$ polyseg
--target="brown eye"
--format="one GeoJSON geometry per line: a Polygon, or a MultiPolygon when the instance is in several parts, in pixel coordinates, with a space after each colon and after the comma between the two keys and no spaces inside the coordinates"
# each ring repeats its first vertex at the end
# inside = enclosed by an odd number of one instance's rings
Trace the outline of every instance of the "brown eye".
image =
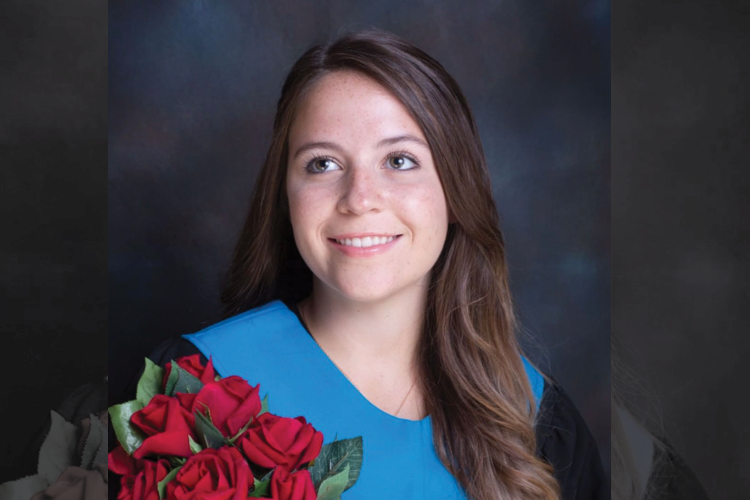
{"type": "Polygon", "coordinates": [[[340,169],[340,167],[332,160],[328,158],[318,158],[311,160],[307,167],[308,171],[315,173],[322,173],[334,170],[340,169]]]}
{"type": "Polygon", "coordinates": [[[391,167],[396,170],[408,170],[412,169],[416,167],[416,162],[405,156],[401,155],[397,155],[389,158],[388,162],[391,167]]]}
{"type": "Polygon", "coordinates": [[[324,160],[319,160],[314,163],[315,170],[324,171],[328,170],[328,169],[333,162],[329,160],[323,159],[324,160]]]}

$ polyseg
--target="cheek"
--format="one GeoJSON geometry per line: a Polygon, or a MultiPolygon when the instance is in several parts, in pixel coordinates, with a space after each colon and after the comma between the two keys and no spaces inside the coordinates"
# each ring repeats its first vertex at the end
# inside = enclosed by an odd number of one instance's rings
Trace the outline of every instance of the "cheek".
{"type": "Polygon", "coordinates": [[[288,194],[290,219],[298,246],[305,246],[316,240],[318,231],[325,220],[326,216],[330,211],[329,203],[329,196],[314,187],[308,186],[301,188],[294,189],[290,187],[288,194]]]}
{"type": "Polygon", "coordinates": [[[434,240],[438,243],[443,243],[448,224],[448,215],[447,204],[441,186],[437,184],[424,187],[411,191],[408,195],[405,193],[397,198],[401,201],[403,208],[402,213],[406,215],[418,241],[425,243],[434,240]]]}
{"type": "Polygon", "coordinates": [[[288,186],[287,195],[289,202],[290,217],[294,226],[296,221],[302,221],[311,214],[317,213],[314,206],[316,199],[311,189],[292,184],[288,186]]]}

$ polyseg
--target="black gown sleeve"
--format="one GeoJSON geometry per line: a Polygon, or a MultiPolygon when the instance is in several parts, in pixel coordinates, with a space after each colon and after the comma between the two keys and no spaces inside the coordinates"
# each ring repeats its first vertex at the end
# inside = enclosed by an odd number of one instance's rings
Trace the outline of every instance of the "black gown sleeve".
{"type": "Polygon", "coordinates": [[[537,454],[553,466],[556,478],[561,486],[562,500],[603,500],[611,498],[610,484],[605,473],[596,443],[583,419],[570,398],[554,380],[550,383],[546,381],[535,428],[537,439],[537,454]]]}

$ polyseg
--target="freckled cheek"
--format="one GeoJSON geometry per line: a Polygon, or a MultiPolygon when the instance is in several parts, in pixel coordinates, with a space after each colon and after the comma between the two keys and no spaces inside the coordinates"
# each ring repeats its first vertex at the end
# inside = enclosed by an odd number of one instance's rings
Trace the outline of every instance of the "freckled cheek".
{"type": "Polygon", "coordinates": [[[290,217],[294,229],[295,235],[303,241],[307,242],[319,240],[318,234],[325,222],[326,218],[330,216],[330,206],[329,196],[320,190],[309,187],[293,190],[288,193],[290,210],[290,217]]]}
{"type": "Polygon", "coordinates": [[[425,189],[421,190],[412,190],[409,194],[405,193],[397,198],[401,207],[399,211],[406,222],[415,233],[415,238],[425,243],[441,237],[447,230],[448,219],[446,202],[441,189],[425,189]]]}

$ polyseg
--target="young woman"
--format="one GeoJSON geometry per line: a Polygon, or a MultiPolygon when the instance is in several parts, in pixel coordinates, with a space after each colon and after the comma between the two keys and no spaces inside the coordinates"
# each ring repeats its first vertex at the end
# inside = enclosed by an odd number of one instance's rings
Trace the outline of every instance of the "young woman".
{"type": "Polygon", "coordinates": [[[610,496],[595,443],[569,398],[553,381],[541,375],[523,358],[516,339],[503,242],[483,151],[472,113],[455,80],[429,55],[391,34],[369,29],[308,50],[294,65],[283,87],[274,123],[272,141],[256,185],[247,219],[237,244],[222,297],[227,320],[202,331],[161,345],[150,357],[160,363],[195,352],[212,359],[221,376],[239,375],[269,394],[273,413],[291,416],[304,415],[327,439],[363,436],[364,458],[359,481],[343,495],[346,500],[383,499],[598,499],[610,496]]]}

